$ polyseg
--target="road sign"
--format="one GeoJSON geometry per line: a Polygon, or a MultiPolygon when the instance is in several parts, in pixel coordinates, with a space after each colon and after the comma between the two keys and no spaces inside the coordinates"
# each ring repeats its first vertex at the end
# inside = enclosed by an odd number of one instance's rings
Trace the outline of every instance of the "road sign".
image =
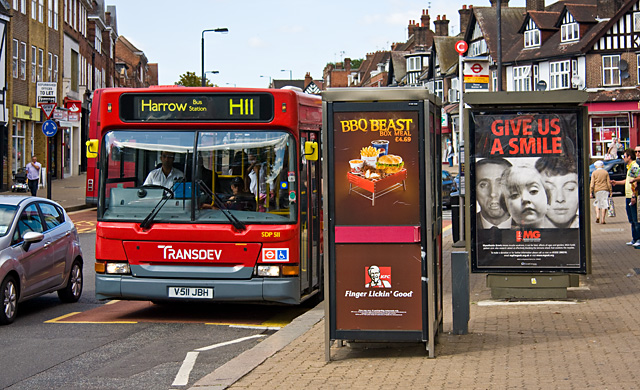
{"type": "Polygon", "coordinates": [[[489,64],[488,60],[477,60],[464,61],[464,83],[466,92],[481,91],[488,91],[489,87],[490,79],[489,64]]]}
{"type": "Polygon", "coordinates": [[[37,103],[55,103],[57,99],[56,100],[57,90],[57,82],[38,82],[37,85],[36,95],[37,97],[37,103]]]}
{"type": "Polygon", "coordinates": [[[459,54],[460,55],[464,54],[467,51],[468,47],[466,41],[462,40],[458,41],[457,41],[455,45],[455,49],[459,54]]]}
{"type": "Polygon", "coordinates": [[[39,105],[43,111],[47,119],[50,119],[56,107],[56,103],[54,102],[52,103],[39,103],[39,105]]]}
{"type": "Polygon", "coordinates": [[[49,137],[53,137],[57,133],[58,127],[55,121],[51,120],[46,120],[43,124],[42,126],[42,130],[45,136],[49,137]]]}

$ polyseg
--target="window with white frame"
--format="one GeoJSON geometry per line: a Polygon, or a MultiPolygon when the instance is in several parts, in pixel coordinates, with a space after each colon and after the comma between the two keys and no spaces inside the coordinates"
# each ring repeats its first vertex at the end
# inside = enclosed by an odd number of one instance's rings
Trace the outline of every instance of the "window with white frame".
{"type": "Polygon", "coordinates": [[[442,100],[443,96],[443,80],[435,80],[434,87],[434,94],[441,98],[442,100]]]}
{"type": "Polygon", "coordinates": [[[481,40],[471,42],[470,46],[469,47],[469,56],[473,57],[482,55],[488,53],[488,49],[487,44],[485,39],[481,39],[481,40]]]}
{"type": "Polygon", "coordinates": [[[58,78],[58,55],[54,55],[53,66],[53,81],[56,82],[57,82],[58,78]]]}
{"type": "Polygon", "coordinates": [[[640,54],[638,54],[637,57],[637,76],[638,84],[640,84],[640,54]]]}
{"type": "Polygon", "coordinates": [[[459,101],[459,95],[460,91],[459,80],[458,78],[452,78],[451,81],[451,87],[449,91],[449,102],[455,102],[459,101]]]}
{"type": "Polygon", "coordinates": [[[18,169],[25,167],[27,162],[25,158],[26,153],[25,148],[26,126],[26,122],[18,120],[14,120],[13,123],[12,146],[13,146],[12,150],[13,164],[12,169],[17,172],[18,169]]]}
{"type": "Polygon", "coordinates": [[[525,31],[524,36],[524,48],[539,47],[540,45],[540,30],[536,29],[532,29],[534,30],[529,30],[525,31]]]}
{"type": "Polygon", "coordinates": [[[492,91],[497,91],[498,89],[497,84],[498,86],[497,77],[497,72],[496,70],[492,70],[491,73],[491,79],[492,87],[492,91]]]}
{"type": "Polygon", "coordinates": [[[562,89],[566,89],[570,87],[570,60],[564,61],[552,62],[548,65],[550,66],[550,90],[562,89]]]}
{"type": "Polygon", "coordinates": [[[20,69],[19,71],[21,80],[26,80],[27,55],[27,48],[25,43],[21,41],[20,46],[20,69]]]}
{"type": "Polygon", "coordinates": [[[633,19],[634,25],[633,23],[634,28],[634,32],[640,32],[640,12],[634,12],[633,15],[633,19]]]}
{"type": "Polygon", "coordinates": [[[63,14],[63,18],[64,22],[68,23],[68,10],[69,0],[62,0],[64,1],[63,5],[63,9],[64,13],[63,14]]]}
{"type": "Polygon", "coordinates": [[[95,50],[99,53],[103,52],[102,51],[102,33],[100,29],[96,26],[95,31],[95,50]]]}
{"type": "Polygon", "coordinates": [[[18,78],[19,70],[19,42],[17,39],[13,39],[12,52],[12,73],[14,78],[18,78]]]}
{"type": "Polygon", "coordinates": [[[420,71],[421,69],[421,57],[411,57],[407,58],[407,71],[420,71]]]}
{"type": "Polygon", "coordinates": [[[47,24],[49,28],[53,27],[53,0],[47,0],[47,24]]]}
{"type": "Polygon", "coordinates": [[[578,23],[574,22],[567,24],[563,24],[561,27],[561,42],[568,42],[577,41],[579,38],[579,30],[578,23]]]}
{"type": "Polygon", "coordinates": [[[44,0],[38,0],[38,22],[43,23],[44,19],[44,0]]]}
{"type": "Polygon", "coordinates": [[[539,65],[536,64],[532,66],[532,72],[533,76],[532,85],[535,86],[536,86],[539,80],[539,65]]]}
{"type": "Polygon", "coordinates": [[[53,26],[54,30],[58,31],[58,0],[53,0],[53,26]]]}
{"type": "Polygon", "coordinates": [[[513,89],[515,91],[531,91],[531,66],[518,66],[513,68],[513,84],[514,82],[513,89]]]}
{"type": "Polygon", "coordinates": [[[31,46],[31,82],[35,83],[36,82],[37,72],[37,50],[35,46],[31,46]]]}
{"type": "Polygon", "coordinates": [[[619,70],[620,56],[618,55],[602,55],[603,83],[604,86],[613,86],[620,85],[620,68],[619,70]]]}
{"type": "Polygon", "coordinates": [[[628,115],[624,114],[619,116],[615,116],[599,117],[595,116],[591,117],[591,151],[591,157],[598,157],[602,158],[608,151],[609,145],[613,137],[617,137],[621,142],[625,148],[630,147],[630,124],[628,115]]]}
{"type": "Polygon", "coordinates": [[[13,9],[17,11],[18,9],[19,11],[19,0],[13,0],[13,9]]]}
{"type": "Polygon", "coordinates": [[[51,82],[55,80],[52,79],[52,70],[53,60],[53,56],[51,52],[48,53],[47,70],[47,81],[51,82]]]}
{"type": "Polygon", "coordinates": [[[37,0],[31,0],[31,18],[34,20],[36,20],[37,16],[37,0]]]}
{"type": "Polygon", "coordinates": [[[44,73],[44,52],[42,49],[38,49],[38,70],[37,81],[43,81],[44,73]]]}

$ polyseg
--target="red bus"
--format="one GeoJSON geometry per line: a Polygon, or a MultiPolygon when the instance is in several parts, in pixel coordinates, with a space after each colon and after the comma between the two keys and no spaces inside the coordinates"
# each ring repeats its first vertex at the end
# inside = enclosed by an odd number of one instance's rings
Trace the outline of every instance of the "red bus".
{"type": "Polygon", "coordinates": [[[92,104],[90,136],[86,153],[98,152],[95,161],[96,174],[92,177],[97,201],[96,260],[96,298],[101,299],[168,301],[189,300],[267,302],[298,304],[312,297],[320,298],[322,294],[321,195],[321,165],[318,160],[322,119],[320,97],[292,90],[225,88],[189,88],[168,86],[143,89],[105,89],[96,91],[92,104]]]}

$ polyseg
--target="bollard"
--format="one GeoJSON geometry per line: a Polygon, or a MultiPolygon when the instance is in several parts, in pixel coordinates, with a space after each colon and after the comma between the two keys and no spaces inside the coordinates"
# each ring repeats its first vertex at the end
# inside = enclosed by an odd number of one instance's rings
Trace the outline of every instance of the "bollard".
{"type": "Polygon", "coordinates": [[[470,314],[470,302],[469,271],[468,252],[465,251],[451,252],[452,297],[453,330],[453,334],[463,335],[468,333],[468,325],[470,314]]]}

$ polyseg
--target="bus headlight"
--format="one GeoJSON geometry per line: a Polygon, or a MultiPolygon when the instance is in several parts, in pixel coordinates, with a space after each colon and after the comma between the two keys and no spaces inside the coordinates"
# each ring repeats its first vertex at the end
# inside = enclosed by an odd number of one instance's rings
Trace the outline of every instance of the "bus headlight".
{"type": "Polygon", "coordinates": [[[257,276],[266,277],[276,277],[280,276],[280,267],[276,265],[258,265],[257,268],[257,276]]]}
{"type": "Polygon", "coordinates": [[[130,268],[128,263],[112,263],[110,262],[106,264],[106,273],[109,274],[129,274],[131,273],[130,268]]]}

